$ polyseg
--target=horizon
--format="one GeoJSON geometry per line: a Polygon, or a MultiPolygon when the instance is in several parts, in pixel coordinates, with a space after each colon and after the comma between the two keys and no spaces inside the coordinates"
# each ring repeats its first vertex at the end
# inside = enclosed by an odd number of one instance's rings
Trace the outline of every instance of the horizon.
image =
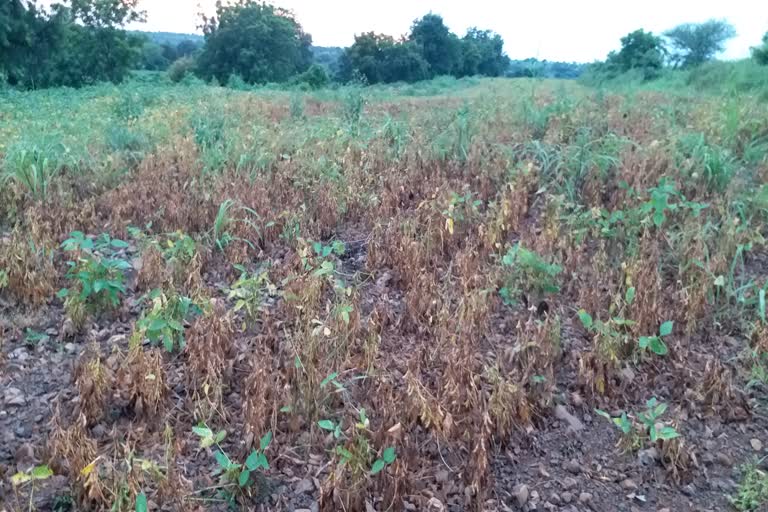
{"type": "MultiPolygon", "coordinates": [[[[328,0],[322,3],[309,0],[278,0],[270,3],[291,10],[305,31],[312,35],[314,46],[347,47],[353,43],[355,35],[372,31],[398,37],[407,34],[413,21],[430,12],[441,15],[449,28],[461,38],[469,27],[491,30],[501,35],[505,42],[505,51],[512,60],[535,58],[540,60],[587,63],[605,59],[608,53],[620,47],[620,38],[639,28],[659,34],[682,23],[697,23],[712,19],[725,19],[735,27],[737,35],[727,43],[725,51],[718,58],[732,60],[748,57],[750,47],[758,45],[768,28],[768,4],[760,6],[746,0],[736,0],[725,5],[716,1],[670,3],[654,0],[622,10],[606,0],[587,0],[578,4],[560,0],[545,0],[534,5],[517,6],[500,4],[491,0],[476,0],[470,9],[465,3],[453,2],[439,4],[422,0],[393,0],[387,4],[346,0],[328,0]],[[498,19],[508,19],[502,24],[498,19]]],[[[215,0],[142,0],[139,7],[147,12],[147,22],[130,24],[127,28],[134,30],[200,35],[199,13],[214,14],[215,0]]]]}

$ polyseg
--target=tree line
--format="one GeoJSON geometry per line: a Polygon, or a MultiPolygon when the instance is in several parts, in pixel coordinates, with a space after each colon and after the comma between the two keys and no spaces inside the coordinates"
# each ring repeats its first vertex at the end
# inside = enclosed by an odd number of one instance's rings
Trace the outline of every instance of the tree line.
{"type": "MultiPolygon", "coordinates": [[[[609,79],[631,71],[646,80],[657,78],[664,68],[689,69],[711,61],[725,49],[725,44],[736,35],[735,27],[723,20],[712,19],[702,23],[686,23],[677,26],[657,36],[651,32],[639,29],[628,34],[621,39],[621,48],[617,51],[610,52],[605,61],[594,63],[589,70],[592,75],[609,79]]],[[[765,34],[762,46],[752,47],[752,56],[759,64],[768,65],[768,33],[765,34]]]]}
{"type": "MultiPolygon", "coordinates": [[[[530,76],[575,78],[583,71],[584,65],[534,60],[511,61],[504,52],[504,40],[494,32],[472,27],[461,37],[451,32],[439,15],[430,13],[414,21],[408,34],[399,38],[372,32],[358,34],[350,48],[316,48],[292,12],[257,0],[237,0],[233,3],[217,2],[214,15],[202,18],[203,37],[158,33],[146,35],[124,31],[125,24],[144,20],[146,14],[138,9],[138,0],[57,0],[46,10],[31,0],[1,0],[0,5],[0,81],[22,89],[56,86],[79,86],[102,81],[121,82],[133,69],[166,70],[175,82],[191,76],[224,84],[261,84],[269,82],[292,82],[320,88],[332,80],[369,83],[411,82],[441,76],[530,76]]],[[[714,58],[736,31],[725,21],[711,20],[701,24],[683,24],[659,36],[639,29],[621,39],[621,49],[610,53],[605,61],[590,66],[591,73],[608,77],[635,70],[645,78],[655,78],[664,67],[693,67],[714,58]]],[[[768,65],[768,33],[760,46],[752,48],[755,61],[768,65]]]]}

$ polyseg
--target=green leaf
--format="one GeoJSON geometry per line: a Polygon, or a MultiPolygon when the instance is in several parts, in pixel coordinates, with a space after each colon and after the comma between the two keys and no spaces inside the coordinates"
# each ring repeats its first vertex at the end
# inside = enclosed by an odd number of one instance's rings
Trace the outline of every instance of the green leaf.
{"type": "Polygon", "coordinates": [[[588,330],[592,328],[593,324],[593,320],[592,317],[584,310],[582,309],[578,311],[578,315],[581,322],[584,327],[588,330]]]}
{"type": "Polygon", "coordinates": [[[633,303],[635,296],[636,291],[635,287],[631,287],[626,291],[625,296],[625,301],[627,305],[631,305],[633,303]]]}
{"type": "Polygon", "coordinates": [[[57,298],[62,299],[68,297],[69,293],[69,289],[65,288],[61,288],[57,294],[56,293],[57,298]]]}
{"type": "Polygon", "coordinates": [[[652,337],[648,337],[644,336],[639,338],[639,347],[643,350],[645,350],[649,345],[651,341],[652,337]]]}
{"type": "Polygon", "coordinates": [[[217,443],[221,443],[225,438],[227,434],[226,430],[222,430],[217,433],[215,437],[215,442],[217,443]]]}
{"type": "Polygon", "coordinates": [[[259,466],[259,451],[253,450],[249,455],[245,462],[246,467],[251,471],[255,471],[259,466]]]}
{"type": "Polygon", "coordinates": [[[260,440],[260,448],[262,451],[266,449],[269,445],[272,439],[272,433],[270,430],[268,433],[263,436],[260,440]]]}
{"type": "Polygon", "coordinates": [[[662,336],[666,336],[672,333],[673,329],[674,322],[672,321],[666,321],[660,326],[659,335],[662,336]]]}
{"type": "Polygon", "coordinates": [[[113,239],[111,242],[111,246],[118,249],[122,248],[126,248],[130,245],[126,242],[118,239],[113,239]]]}
{"type": "Polygon", "coordinates": [[[238,484],[240,488],[245,487],[248,483],[250,476],[250,471],[249,469],[245,469],[241,471],[238,480],[238,484]]]}
{"type": "Polygon", "coordinates": [[[763,323],[766,323],[766,292],[764,288],[759,291],[759,301],[758,312],[759,316],[763,323]]]}
{"type": "Polygon", "coordinates": [[[618,424],[620,428],[625,435],[629,434],[631,431],[632,425],[629,420],[626,412],[622,412],[621,418],[618,418],[619,422],[618,424]]]}
{"type": "Polygon", "coordinates": [[[196,427],[192,427],[192,432],[202,438],[211,437],[213,437],[213,431],[209,428],[202,426],[194,426],[196,427]]]}
{"type": "Polygon", "coordinates": [[[148,329],[154,331],[160,331],[169,325],[168,324],[168,323],[165,319],[161,318],[155,318],[153,319],[152,319],[149,325],[148,329]]]}
{"type": "Polygon", "coordinates": [[[324,379],[323,380],[320,385],[321,388],[325,388],[330,382],[338,377],[338,373],[337,372],[333,372],[324,379]]]}
{"type": "Polygon", "coordinates": [[[668,355],[668,349],[666,345],[663,340],[659,337],[651,337],[650,347],[651,351],[660,356],[668,355]]]}
{"type": "Polygon", "coordinates": [[[173,352],[174,345],[173,338],[167,333],[163,333],[162,339],[163,341],[163,345],[166,351],[170,353],[171,352],[173,352]]]}
{"type": "Polygon", "coordinates": [[[612,420],[612,418],[610,415],[610,414],[603,410],[598,409],[594,409],[595,413],[607,419],[612,420]]]}
{"type": "Polygon", "coordinates": [[[20,472],[13,475],[10,480],[12,485],[15,487],[22,485],[32,480],[31,476],[25,473],[20,472]]]}
{"type": "Polygon", "coordinates": [[[53,475],[53,471],[46,465],[41,465],[33,468],[31,472],[31,475],[34,480],[43,480],[47,479],[53,475]]]}
{"type": "Polygon", "coordinates": [[[143,492],[139,493],[136,498],[135,508],[135,512],[148,512],[148,506],[146,494],[143,492]]]}
{"type": "Polygon", "coordinates": [[[263,453],[259,453],[258,457],[258,461],[257,464],[265,470],[269,470],[269,465],[268,461],[266,457],[263,453]]]}
{"type": "Polygon", "coordinates": [[[385,466],[385,462],[381,459],[377,459],[373,464],[370,472],[373,476],[377,474],[383,470],[385,466]]]}
{"type": "Polygon", "coordinates": [[[673,439],[679,437],[679,433],[672,427],[667,426],[663,427],[658,436],[660,439],[667,440],[673,439]]]}
{"type": "Polygon", "coordinates": [[[325,419],[327,420],[321,420],[317,423],[320,428],[325,430],[332,431],[335,429],[335,424],[333,421],[329,420],[325,419]]]}
{"type": "Polygon", "coordinates": [[[382,455],[383,460],[388,464],[392,464],[395,461],[396,457],[396,452],[394,447],[389,447],[384,450],[384,451],[382,455]]]}
{"type": "Polygon", "coordinates": [[[218,450],[213,454],[218,464],[225,470],[229,469],[232,465],[232,463],[228,456],[223,452],[218,450]]]}

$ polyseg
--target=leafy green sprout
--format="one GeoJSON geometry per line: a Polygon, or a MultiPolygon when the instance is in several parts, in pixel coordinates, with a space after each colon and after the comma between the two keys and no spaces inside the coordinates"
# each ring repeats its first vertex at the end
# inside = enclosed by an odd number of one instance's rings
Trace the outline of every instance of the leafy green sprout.
{"type": "Polygon", "coordinates": [[[735,496],[730,497],[729,500],[735,509],[740,512],[749,512],[761,510],[764,505],[768,504],[768,473],[760,469],[760,466],[765,459],[752,461],[754,462],[746,464],[741,469],[741,479],[735,496]]]}
{"type": "Polygon", "coordinates": [[[658,335],[652,336],[644,336],[639,338],[639,346],[641,350],[649,349],[654,353],[660,356],[668,355],[668,348],[663,339],[666,336],[670,335],[673,329],[674,321],[666,321],[660,326],[658,335]]]}
{"type": "Polygon", "coordinates": [[[152,305],[150,311],[145,311],[137,322],[137,329],[147,337],[151,343],[156,344],[161,342],[166,352],[173,352],[174,348],[183,349],[185,345],[184,332],[184,321],[190,316],[202,313],[201,308],[190,298],[173,293],[166,295],[160,290],[154,290],[148,295],[152,305]]]}
{"type": "MultiPolygon", "coordinates": [[[[122,240],[110,238],[109,234],[104,234],[94,239],[87,237],[83,232],[75,231],[62,244],[63,251],[79,253],[77,261],[68,261],[69,270],[67,274],[68,278],[77,282],[80,287],[79,300],[95,308],[106,307],[116,308],[120,303],[120,296],[126,293],[125,282],[125,272],[132,267],[126,260],[115,255],[115,251],[127,248],[128,244],[122,240]]],[[[69,288],[64,288],[56,295],[63,299],[69,297],[70,292],[69,288]]]]}
{"type": "MultiPolygon", "coordinates": [[[[238,219],[232,216],[233,211],[242,211],[258,219],[259,217],[258,213],[254,210],[245,206],[236,206],[235,201],[231,199],[227,199],[221,203],[217,212],[211,232],[211,236],[216,247],[220,251],[224,251],[231,243],[236,241],[246,243],[250,248],[255,250],[255,245],[251,241],[232,235],[231,230],[238,222],[242,222],[253,229],[260,238],[261,230],[251,219],[238,219]]],[[[265,226],[269,227],[274,224],[270,222],[265,226]]]]}
{"type": "Polygon", "coordinates": [[[223,481],[227,484],[236,484],[238,488],[242,489],[247,487],[253,483],[251,476],[253,472],[269,470],[269,463],[265,453],[272,440],[272,432],[267,432],[260,440],[258,449],[252,450],[243,464],[234,462],[219,445],[226,437],[226,431],[215,432],[205,425],[201,424],[192,428],[193,433],[199,437],[201,450],[214,447],[218,449],[213,453],[218,466],[217,472],[221,473],[223,481]]]}
{"type": "MultiPolygon", "coordinates": [[[[642,424],[649,439],[653,443],[659,440],[670,440],[679,437],[679,433],[673,427],[664,425],[659,429],[657,425],[659,419],[667,409],[667,404],[663,403],[659,403],[654,396],[646,402],[646,410],[635,415],[638,421],[642,424]]],[[[619,417],[613,417],[604,410],[595,409],[596,413],[612,422],[622,433],[628,439],[636,439],[635,435],[640,435],[629,415],[624,410],[619,417]]]]}
{"type": "Polygon", "coordinates": [[[266,294],[273,295],[277,293],[276,287],[269,281],[269,277],[267,271],[259,271],[251,273],[244,267],[240,265],[235,265],[235,268],[241,272],[240,276],[237,281],[233,284],[228,293],[228,300],[235,300],[234,312],[243,311],[246,316],[245,325],[255,320],[263,299],[266,294]]]}
{"type": "MultiPolygon", "coordinates": [[[[369,473],[375,475],[381,472],[387,465],[391,465],[396,459],[396,452],[395,448],[390,446],[385,448],[380,457],[375,458],[370,468],[369,473]]],[[[329,419],[324,419],[317,422],[319,428],[332,433],[335,440],[347,439],[341,422],[337,423],[329,419]]],[[[355,432],[361,432],[368,431],[370,424],[365,408],[361,408],[359,412],[359,420],[354,424],[355,432]]],[[[335,451],[340,458],[342,465],[349,462],[355,457],[352,453],[341,445],[337,445],[335,451]]],[[[363,438],[358,438],[358,446],[365,446],[365,451],[369,450],[368,442],[363,438]]]]}
{"type": "Polygon", "coordinates": [[[27,471],[21,471],[13,475],[10,480],[14,489],[17,489],[28,484],[31,484],[31,490],[29,496],[29,509],[30,511],[34,510],[34,492],[37,483],[48,479],[55,473],[46,465],[40,465],[32,468],[27,471]]]}
{"type": "Polygon", "coordinates": [[[511,269],[511,273],[507,276],[505,286],[498,291],[506,304],[515,304],[519,296],[523,291],[520,287],[529,288],[533,292],[539,294],[551,294],[558,293],[560,289],[556,278],[562,271],[562,267],[556,264],[548,263],[540,256],[534,252],[527,249],[519,242],[508,249],[507,253],[502,258],[502,265],[511,269]]]}
{"type": "Polygon", "coordinates": [[[659,430],[657,427],[657,421],[664,413],[668,407],[666,403],[659,403],[654,396],[646,402],[646,411],[637,414],[638,419],[647,429],[650,440],[655,443],[658,440],[670,440],[679,437],[679,433],[672,427],[668,426],[664,426],[659,430]]]}

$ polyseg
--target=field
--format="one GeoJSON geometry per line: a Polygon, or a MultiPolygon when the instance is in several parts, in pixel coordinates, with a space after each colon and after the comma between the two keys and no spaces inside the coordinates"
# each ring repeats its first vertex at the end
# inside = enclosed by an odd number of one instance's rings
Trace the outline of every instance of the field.
{"type": "Polygon", "coordinates": [[[591,88],[574,82],[527,79],[438,80],[409,86],[329,89],[311,93],[265,89],[235,90],[198,84],[172,86],[147,80],[115,86],[0,94],[0,423],[0,510],[237,510],[622,511],[767,510],[768,351],[766,223],[768,215],[768,102],[748,90],[712,95],[694,86],[591,88]]]}

